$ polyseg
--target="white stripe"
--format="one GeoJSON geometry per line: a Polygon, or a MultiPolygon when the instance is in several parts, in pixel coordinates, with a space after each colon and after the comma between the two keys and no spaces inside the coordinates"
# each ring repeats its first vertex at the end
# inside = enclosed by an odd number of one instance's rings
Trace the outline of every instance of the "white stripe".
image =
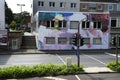
{"type": "Polygon", "coordinates": [[[57,53],[56,55],[65,65],[66,63],[57,53]]]}
{"type": "Polygon", "coordinates": [[[44,78],[52,80],[68,80],[66,79],[56,77],[44,77],[44,78]]]}
{"type": "MultiPolygon", "coordinates": [[[[114,54],[110,54],[112,53],[105,52],[105,54],[113,56],[117,56],[114,54]]],[[[120,57],[119,54],[118,57],[120,57]]]]}
{"type": "Polygon", "coordinates": [[[95,58],[84,54],[86,56],[94,60],[99,62],[104,65],[105,65],[107,64],[95,58]]]}
{"type": "MultiPolygon", "coordinates": [[[[56,55],[65,65],[66,63],[57,53],[56,55]]],[[[78,80],[82,80],[77,76],[79,75],[75,75],[75,76],[77,79],[78,80]]],[[[57,80],[58,80],[58,79],[57,78],[57,80]]]]}
{"type": "Polygon", "coordinates": [[[75,75],[75,76],[77,79],[78,80],[82,80],[77,76],[79,75],[75,75]]]}

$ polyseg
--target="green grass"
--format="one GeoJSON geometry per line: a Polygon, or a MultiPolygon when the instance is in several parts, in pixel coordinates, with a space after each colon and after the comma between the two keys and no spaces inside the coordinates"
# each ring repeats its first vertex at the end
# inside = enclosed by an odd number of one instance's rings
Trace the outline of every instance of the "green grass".
{"type": "Polygon", "coordinates": [[[107,67],[114,71],[120,72],[120,63],[119,61],[117,65],[116,62],[111,62],[107,64],[107,67]]]}
{"type": "Polygon", "coordinates": [[[41,65],[29,66],[17,66],[2,68],[0,68],[0,79],[6,79],[19,78],[17,79],[21,78],[36,77],[48,76],[59,75],[75,74],[79,73],[84,72],[83,67],[84,66],[77,67],[77,65],[75,64],[68,67],[65,65],[61,65],[47,64],[39,64],[41,65]]]}

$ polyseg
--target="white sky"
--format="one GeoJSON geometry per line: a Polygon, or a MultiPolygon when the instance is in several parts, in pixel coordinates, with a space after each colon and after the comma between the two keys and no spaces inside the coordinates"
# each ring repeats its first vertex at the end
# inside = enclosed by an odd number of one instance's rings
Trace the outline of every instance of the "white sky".
{"type": "Polygon", "coordinates": [[[12,11],[14,13],[20,13],[21,11],[21,10],[20,6],[17,6],[17,4],[24,4],[26,5],[22,7],[22,11],[26,11],[30,13],[31,13],[31,8],[32,10],[31,5],[31,1],[33,0],[5,0],[8,6],[12,11]]]}

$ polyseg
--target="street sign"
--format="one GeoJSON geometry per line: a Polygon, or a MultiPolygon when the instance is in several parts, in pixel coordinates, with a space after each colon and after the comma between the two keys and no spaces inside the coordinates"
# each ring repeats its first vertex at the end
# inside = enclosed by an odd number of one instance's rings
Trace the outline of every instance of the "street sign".
{"type": "Polygon", "coordinates": [[[76,50],[76,56],[79,56],[80,54],[79,50],[76,50]]]}

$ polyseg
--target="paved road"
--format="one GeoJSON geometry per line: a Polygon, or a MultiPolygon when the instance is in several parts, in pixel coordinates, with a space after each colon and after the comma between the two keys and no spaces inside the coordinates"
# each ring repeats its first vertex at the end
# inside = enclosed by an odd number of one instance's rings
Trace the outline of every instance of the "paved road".
{"type": "MultiPolygon", "coordinates": [[[[70,53],[64,54],[57,53],[53,54],[27,54],[23,55],[25,54],[11,55],[0,55],[0,66],[4,66],[19,65],[32,65],[44,63],[44,64],[48,63],[59,64],[66,64],[66,59],[67,57],[71,57],[72,63],[73,64],[77,64],[77,58],[75,54],[76,53],[72,53],[68,54],[70,53]]],[[[82,52],[80,55],[80,64],[84,65],[86,67],[105,67],[108,62],[113,61],[115,60],[115,56],[114,54],[106,53],[97,52],[96,54],[96,52],[92,53],[86,53],[82,52]]],[[[119,56],[119,61],[120,59],[120,54],[119,56]]]]}
{"type": "Polygon", "coordinates": [[[6,79],[9,80],[120,80],[120,74],[118,73],[108,73],[110,74],[106,73],[101,73],[99,74],[86,74],[72,75],[68,75],[62,76],[64,75],[49,77],[51,76],[47,77],[38,77],[23,79],[6,79]]]}
{"type": "MultiPolygon", "coordinates": [[[[76,53],[71,53],[63,54],[65,53],[59,54],[61,53],[56,53],[54,54],[27,54],[23,55],[25,54],[11,55],[0,55],[0,66],[2,67],[6,66],[19,65],[34,65],[44,63],[44,64],[48,63],[61,64],[66,64],[66,59],[67,57],[71,57],[72,61],[72,64],[76,64],[77,62],[77,58],[75,54],[76,53]]],[[[86,74],[70,75],[66,75],[66,76],[64,75],[52,77],[40,77],[40,78],[38,77],[26,79],[7,79],[10,80],[119,80],[120,78],[119,73],[109,73],[103,74],[104,73],[100,74],[86,74]]],[[[114,54],[99,52],[95,53],[97,52],[90,53],[82,52],[80,55],[80,64],[84,65],[84,67],[105,67],[108,62],[115,60],[115,56],[114,54]]],[[[120,59],[120,53],[119,55],[119,61],[120,59]]]]}

